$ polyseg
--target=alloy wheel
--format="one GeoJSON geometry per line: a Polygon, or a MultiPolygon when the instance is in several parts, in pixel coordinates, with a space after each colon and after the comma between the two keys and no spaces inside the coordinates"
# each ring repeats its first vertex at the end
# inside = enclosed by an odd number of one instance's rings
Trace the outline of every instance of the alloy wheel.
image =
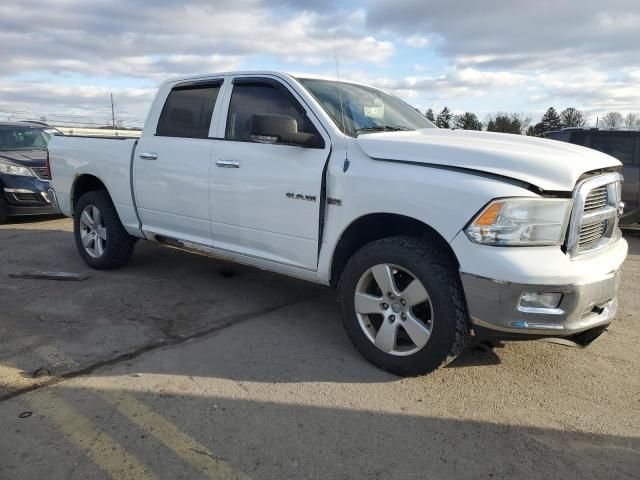
{"type": "Polygon", "coordinates": [[[80,237],[84,248],[87,254],[93,258],[100,258],[104,253],[106,247],[107,237],[107,230],[104,224],[103,216],[98,208],[93,205],[87,205],[82,212],[79,220],[80,226],[80,237]]]}
{"type": "Polygon", "coordinates": [[[400,356],[411,355],[425,347],[431,335],[434,319],[432,304],[428,292],[420,280],[407,269],[391,264],[378,264],[364,272],[357,283],[354,300],[355,311],[360,325],[367,337],[377,348],[391,355],[400,356]]]}

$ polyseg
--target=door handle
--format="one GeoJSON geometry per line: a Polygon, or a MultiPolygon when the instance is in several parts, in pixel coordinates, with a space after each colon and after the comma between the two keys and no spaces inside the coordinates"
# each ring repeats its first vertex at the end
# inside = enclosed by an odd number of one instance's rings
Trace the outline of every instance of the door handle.
{"type": "Polygon", "coordinates": [[[141,159],[148,160],[157,160],[158,156],[156,153],[148,152],[144,152],[139,154],[139,158],[141,159]]]}
{"type": "Polygon", "coordinates": [[[216,165],[219,167],[224,168],[240,168],[240,162],[237,160],[223,160],[221,159],[216,161],[216,165]]]}

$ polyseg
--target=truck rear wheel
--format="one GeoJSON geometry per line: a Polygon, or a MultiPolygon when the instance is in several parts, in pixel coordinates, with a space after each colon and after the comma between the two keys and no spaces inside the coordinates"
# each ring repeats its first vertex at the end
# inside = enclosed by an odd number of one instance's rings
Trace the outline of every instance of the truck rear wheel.
{"type": "Polygon", "coordinates": [[[128,234],[122,225],[108,193],[104,191],[90,191],[81,196],[75,208],[74,223],[74,233],[76,244],[82,258],[89,267],[99,270],[107,270],[122,267],[127,263],[132,254],[136,239],[128,234]]]}
{"type": "Polygon", "coordinates": [[[412,237],[391,237],[372,242],[355,253],[344,268],[339,287],[339,296],[341,301],[344,327],[353,344],[365,358],[382,369],[401,376],[413,376],[429,373],[454,359],[461,351],[469,338],[470,326],[460,278],[454,260],[434,242],[412,237]]]}

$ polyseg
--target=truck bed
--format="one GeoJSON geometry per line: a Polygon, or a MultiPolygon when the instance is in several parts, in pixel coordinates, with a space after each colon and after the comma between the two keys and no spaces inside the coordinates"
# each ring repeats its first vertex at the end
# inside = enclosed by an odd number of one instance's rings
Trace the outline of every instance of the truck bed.
{"type": "Polygon", "coordinates": [[[52,176],[52,186],[55,190],[62,213],[71,216],[73,188],[79,178],[84,175],[91,175],[103,183],[109,192],[116,208],[127,229],[131,227],[137,228],[137,219],[135,212],[131,178],[132,156],[138,139],[118,137],[55,136],[49,143],[48,147],[52,176]]]}

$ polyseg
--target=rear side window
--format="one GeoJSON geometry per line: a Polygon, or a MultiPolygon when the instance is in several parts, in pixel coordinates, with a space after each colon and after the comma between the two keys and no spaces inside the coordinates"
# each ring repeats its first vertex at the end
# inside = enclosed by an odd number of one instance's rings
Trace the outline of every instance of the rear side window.
{"type": "Polygon", "coordinates": [[[160,136],[197,138],[207,138],[216,100],[220,90],[221,83],[175,87],[172,89],[166,101],[159,119],[156,134],[160,136]]]}
{"type": "Polygon", "coordinates": [[[293,98],[285,92],[269,83],[263,83],[257,82],[235,84],[230,102],[226,128],[225,139],[251,142],[251,128],[252,116],[256,114],[265,114],[284,115],[295,118],[299,132],[314,133],[318,132],[301,110],[301,108],[293,98]]]}
{"type": "Polygon", "coordinates": [[[598,150],[614,157],[624,164],[632,164],[634,155],[635,138],[632,136],[608,134],[600,134],[591,136],[591,148],[598,150]]]}

